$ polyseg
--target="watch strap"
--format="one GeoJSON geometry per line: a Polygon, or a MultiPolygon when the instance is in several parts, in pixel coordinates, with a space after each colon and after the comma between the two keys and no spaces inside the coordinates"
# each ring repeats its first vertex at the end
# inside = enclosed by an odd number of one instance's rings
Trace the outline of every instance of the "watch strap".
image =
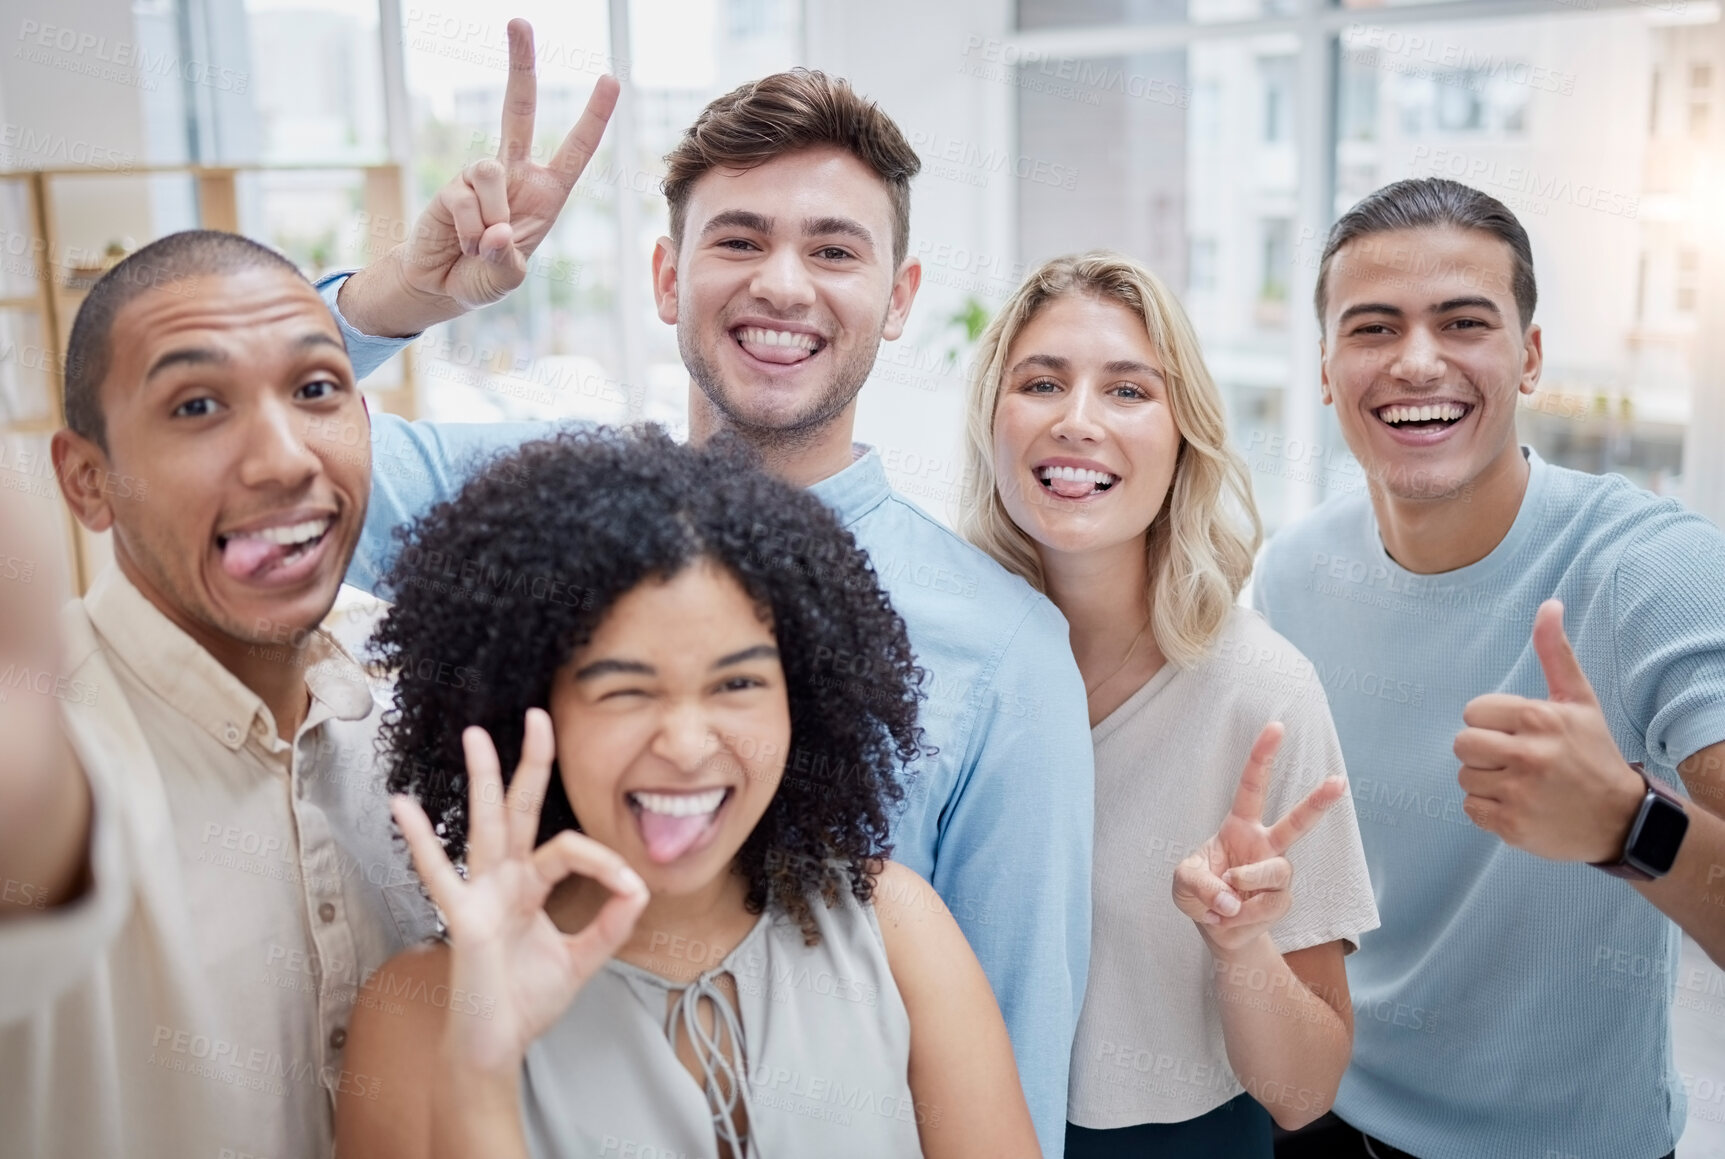
{"type": "Polygon", "coordinates": [[[1623,851],[1616,861],[1589,863],[1607,874],[1627,880],[1643,882],[1655,880],[1657,876],[1636,865],[1629,856],[1640,833],[1641,823],[1649,805],[1648,796],[1656,797],[1685,812],[1683,799],[1660,781],[1649,776],[1641,762],[1631,762],[1630,767],[1643,779],[1647,793],[1626,838],[1623,851]]]}

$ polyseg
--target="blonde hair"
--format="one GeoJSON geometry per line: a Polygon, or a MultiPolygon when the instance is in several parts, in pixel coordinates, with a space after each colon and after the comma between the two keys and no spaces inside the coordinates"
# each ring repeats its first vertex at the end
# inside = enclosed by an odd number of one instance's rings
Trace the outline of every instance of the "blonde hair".
{"type": "Polygon", "coordinates": [[[1001,498],[993,460],[994,422],[1011,346],[1021,331],[1048,303],[1076,293],[1119,303],[1140,316],[1162,361],[1170,407],[1181,440],[1170,491],[1147,529],[1151,593],[1150,626],[1159,649],[1175,665],[1187,668],[1205,656],[1249,575],[1263,534],[1245,463],[1228,443],[1222,398],[1203,361],[1196,335],[1178,300],[1151,271],[1129,258],[1103,250],[1049,260],[1027,277],[984,332],[971,374],[967,401],[965,470],[959,528],[967,539],[1041,591],[1047,590],[1035,542],[1010,519],[1001,498]]]}

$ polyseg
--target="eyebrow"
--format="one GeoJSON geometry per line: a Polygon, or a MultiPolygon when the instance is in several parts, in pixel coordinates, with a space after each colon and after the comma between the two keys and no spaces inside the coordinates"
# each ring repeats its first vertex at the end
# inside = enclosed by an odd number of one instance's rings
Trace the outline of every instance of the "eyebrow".
{"type": "MultiPolygon", "coordinates": [[[[1032,354],[1023,359],[1013,367],[1009,373],[1017,373],[1028,368],[1039,367],[1058,372],[1065,372],[1071,369],[1071,361],[1061,356],[1046,354],[1032,354]]],[[[1103,372],[1110,374],[1148,374],[1167,381],[1163,370],[1139,361],[1129,360],[1112,360],[1102,365],[1103,372]]]]}
{"type": "Polygon", "coordinates": [[[1060,372],[1069,371],[1071,364],[1069,360],[1060,356],[1045,354],[1032,354],[1023,359],[1013,367],[1009,373],[1016,373],[1022,370],[1034,367],[1038,367],[1060,372]]]}
{"type": "Polygon", "coordinates": [[[1104,364],[1103,368],[1106,373],[1113,374],[1144,374],[1166,379],[1163,371],[1158,368],[1136,360],[1114,360],[1104,364]]]}
{"type": "Polygon", "coordinates": [[[826,216],[805,220],[803,227],[804,234],[809,237],[830,235],[839,235],[853,238],[872,248],[874,243],[874,236],[865,226],[853,219],[840,216],[826,216]]]}
{"type": "Polygon", "coordinates": [[[1449,299],[1438,304],[1430,312],[1436,314],[1447,313],[1455,310],[1468,309],[1482,309],[1500,318],[1501,310],[1495,302],[1483,296],[1474,295],[1449,299]]]}
{"type": "MultiPolygon", "coordinates": [[[[144,376],[146,382],[177,365],[199,366],[228,364],[231,360],[226,351],[211,347],[186,347],[170,351],[160,356],[152,364],[144,376]]],[[[313,331],[302,335],[292,343],[292,349],[296,352],[327,346],[345,354],[347,349],[342,342],[327,333],[313,331]]]]}
{"type": "Polygon", "coordinates": [[[738,209],[729,209],[716,214],[706,222],[702,229],[703,237],[725,229],[738,228],[760,233],[769,234],[773,231],[773,219],[753,211],[738,209]]]}
{"type": "Polygon", "coordinates": [[[178,365],[219,365],[232,361],[225,352],[211,347],[187,347],[169,351],[157,358],[146,372],[144,379],[146,383],[159,374],[178,365]]]}
{"type": "MultiPolygon", "coordinates": [[[[701,231],[703,237],[728,229],[735,228],[765,234],[773,233],[775,220],[757,212],[743,209],[728,209],[716,214],[706,222],[701,231]]],[[[852,238],[872,248],[874,244],[874,235],[864,225],[848,217],[831,215],[804,220],[803,232],[806,237],[838,235],[852,238]]]]}
{"type": "MultiPolygon", "coordinates": [[[[1428,309],[1429,314],[1441,314],[1462,309],[1482,309],[1501,319],[1502,313],[1497,304],[1489,298],[1475,295],[1448,299],[1428,309]]],[[[1386,314],[1400,319],[1405,313],[1396,306],[1379,303],[1362,303],[1345,309],[1338,320],[1338,326],[1344,325],[1353,318],[1365,314],[1386,314]]]]}
{"type": "MultiPolygon", "coordinates": [[[[572,677],[578,682],[615,674],[657,675],[657,670],[645,662],[633,660],[607,658],[595,661],[577,670],[572,677]]],[[[779,653],[775,646],[767,644],[758,644],[720,658],[710,666],[710,670],[717,670],[755,659],[778,659],[779,653]]]]}
{"type": "Polygon", "coordinates": [[[346,347],[344,342],[326,333],[320,332],[309,332],[296,339],[292,347],[297,351],[302,351],[321,346],[329,346],[346,354],[346,347]]]}

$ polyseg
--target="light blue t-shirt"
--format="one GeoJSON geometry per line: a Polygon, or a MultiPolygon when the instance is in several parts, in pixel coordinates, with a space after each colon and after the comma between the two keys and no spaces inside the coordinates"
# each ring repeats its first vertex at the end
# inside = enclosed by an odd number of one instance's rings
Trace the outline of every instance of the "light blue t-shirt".
{"type": "MultiPolygon", "coordinates": [[[[1069,644],[1067,621],[1049,600],[890,489],[879,454],[869,449],[844,470],[810,488],[838,517],[866,553],[907,630],[917,663],[928,672],[918,721],[937,754],[918,761],[906,782],[906,805],[892,825],[893,857],[929,880],[953,914],[982,965],[1003,1014],[1044,1156],[1063,1154],[1069,1056],[1087,978],[1090,940],[1094,765],[1084,690],[1069,644]]],[[[362,538],[346,578],[356,587],[375,592],[396,551],[395,530],[457,492],[478,464],[556,429],[545,423],[487,424],[408,423],[395,415],[372,415],[372,492],[362,538]]],[[[405,344],[356,332],[335,309],[338,275],[319,284],[344,333],[356,374],[363,377],[405,344]]],[[[820,776],[820,770],[792,764],[785,775],[820,776]]]]}
{"type": "Polygon", "coordinates": [[[1356,1014],[1354,1052],[1334,1109],[1349,1123],[1422,1159],[1654,1159],[1672,1151],[1685,1119],[1685,1097],[1673,1062],[1670,1012],[1679,947],[1678,928],[1624,882],[1583,864],[1548,861],[1508,846],[1466,818],[1453,745],[1467,701],[1492,690],[1542,699],[1548,691],[1530,636],[1536,610],[1547,597],[1564,601],[1566,630],[1624,757],[1682,791],[1674,765],[1725,737],[1725,534],[1673,500],[1657,498],[1615,475],[1597,476],[1548,465],[1526,449],[1532,472],[1518,515],[1501,544],[1475,565],[1436,575],[1411,574],[1386,555],[1367,495],[1335,499],[1279,535],[1265,552],[1253,602],[1315,665],[1331,702],[1382,924],[1346,962],[1356,1014]]]}

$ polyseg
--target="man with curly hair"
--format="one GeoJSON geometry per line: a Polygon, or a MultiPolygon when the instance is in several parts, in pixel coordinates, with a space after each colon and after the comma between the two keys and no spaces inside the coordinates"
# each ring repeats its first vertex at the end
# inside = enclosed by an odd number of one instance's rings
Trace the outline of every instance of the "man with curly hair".
{"type": "MultiPolygon", "coordinates": [[[[936,752],[907,767],[907,802],[893,823],[894,856],[932,882],[977,952],[1003,1010],[1043,1151],[1062,1153],[1069,1051],[1088,969],[1093,765],[1084,695],[1064,620],[1050,602],[891,490],[878,452],[853,443],[856,403],[881,341],[899,338],[921,280],[920,262],[908,255],[910,182],[921,163],[893,121],[840,80],[799,69],[747,84],[709,104],[668,158],[669,230],[651,257],[660,320],[675,326],[688,372],[692,440],[729,430],[745,439],[772,473],[811,490],[834,509],[871,558],[930,678],[924,723],[936,752]]],[[[477,163],[435,201],[396,254],[352,276],[336,275],[323,284],[362,376],[429,325],[499,297],[521,279],[525,258],[544,230],[543,211],[516,209],[540,185],[511,177],[525,157],[534,94],[531,47],[520,32],[507,102],[522,149],[517,161],[477,163]]],[[[454,492],[475,462],[545,432],[544,424],[411,424],[381,414],[373,420],[374,501],[348,582],[376,591],[396,552],[395,528],[454,492]]],[[[849,655],[821,656],[829,681],[868,681],[849,655]]],[[[760,528],[767,543],[784,529],[760,528]]]]}

